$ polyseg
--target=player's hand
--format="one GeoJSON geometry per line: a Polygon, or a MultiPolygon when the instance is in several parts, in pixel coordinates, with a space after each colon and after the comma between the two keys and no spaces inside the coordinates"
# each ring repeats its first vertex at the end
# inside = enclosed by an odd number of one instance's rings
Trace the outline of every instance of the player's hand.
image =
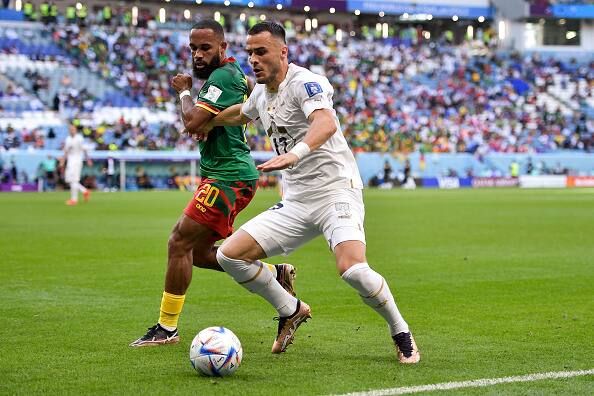
{"type": "Polygon", "coordinates": [[[206,141],[208,137],[208,131],[204,132],[204,131],[195,132],[191,132],[185,128],[184,129],[182,132],[182,134],[187,134],[191,136],[194,140],[199,141],[206,141]]]}
{"type": "Polygon", "coordinates": [[[88,167],[92,167],[93,165],[93,161],[91,159],[87,159],[87,160],[86,162],[88,167]]]}
{"type": "Polygon", "coordinates": [[[291,153],[287,153],[279,156],[275,157],[264,163],[257,166],[257,169],[266,172],[285,169],[297,163],[299,159],[295,154],[291,153]]]}
{"type": "Polygon", "coordinates": [[[192,86],[192,77],[188,74],[183,73],[185,74],[178,74],[174,76],[171,82],[171,86],[178,94],[184,91],[185,90],[191,90],[192,86]]]}

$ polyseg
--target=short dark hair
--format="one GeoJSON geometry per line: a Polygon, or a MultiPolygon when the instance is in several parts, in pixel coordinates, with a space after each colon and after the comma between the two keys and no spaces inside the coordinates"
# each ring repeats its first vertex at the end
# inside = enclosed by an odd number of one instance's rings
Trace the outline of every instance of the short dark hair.
{"type": "Polygon", "coordinates": [[[264,21],[256,24],[249,29],[248,35],[255,35],[264,32],[269,32],[273,36],[282,39],[283,42],[286,43],[286,35],[285,30],[281,24],[271,21],[264,21]]]}
{"type": "Polygon", "coordinates": [[[224,30],[221,24],[213,19],[203,19],[193,25],[191,29],[193,30],[196,29],[208,29],[212,30],[215,34],[223,39],[224,39],[225,33],[224,35],[224,30]]]}

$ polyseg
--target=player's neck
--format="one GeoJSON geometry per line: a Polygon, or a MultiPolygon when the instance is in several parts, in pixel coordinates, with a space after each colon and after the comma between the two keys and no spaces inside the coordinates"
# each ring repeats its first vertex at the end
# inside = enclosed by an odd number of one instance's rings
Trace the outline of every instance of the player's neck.
{"type": "Polygon", "coordinates": [[[281,64],[280,71],[277,75],[277,79],[276,77],[271,83],[267,84],[266,85],[268,92],[274,93],[277,92],[279,87],[285,79],[287,75],[288,71],[288,64],[281,64]]]}

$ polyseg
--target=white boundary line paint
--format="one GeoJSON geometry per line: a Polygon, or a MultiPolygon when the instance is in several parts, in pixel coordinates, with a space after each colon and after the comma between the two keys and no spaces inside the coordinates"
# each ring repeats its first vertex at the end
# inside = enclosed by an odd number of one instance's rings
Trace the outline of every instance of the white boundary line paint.
{"type": "Polygon", "coordinates": [[[368,391],[349,393],[340,396],[378,396],[397,395],[414,393],[456,389],[476,387],[483,387],[506,383],[528,382],[535,381],[553,379],[565,378],[594,375],[594,368],[589,370],[569,371],[538,373],[519,376],[514,376],[498,378],[483,379],[455,382],[450,382],[416,386],[403,387],[373,390],[368,391]]]}

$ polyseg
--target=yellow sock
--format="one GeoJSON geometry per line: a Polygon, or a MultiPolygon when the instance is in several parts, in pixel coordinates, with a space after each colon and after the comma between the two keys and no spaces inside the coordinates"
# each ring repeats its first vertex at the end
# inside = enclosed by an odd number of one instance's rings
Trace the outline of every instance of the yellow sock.
{"type": "Polygon", "coordinates": [[[276,279],[277,273],[277,271],[275,265],[262,262],[262,263],[266,265],[269,270],[273,275],[276,279]]]}
{"type": "Polygon", "coordinates": [[[161,303],[160,311],[159,324],[171,328],[177,328],[178,319],[182,310],[185,299],[185,295],[176,295],[168,293],[164,291],[161,303]]]}

